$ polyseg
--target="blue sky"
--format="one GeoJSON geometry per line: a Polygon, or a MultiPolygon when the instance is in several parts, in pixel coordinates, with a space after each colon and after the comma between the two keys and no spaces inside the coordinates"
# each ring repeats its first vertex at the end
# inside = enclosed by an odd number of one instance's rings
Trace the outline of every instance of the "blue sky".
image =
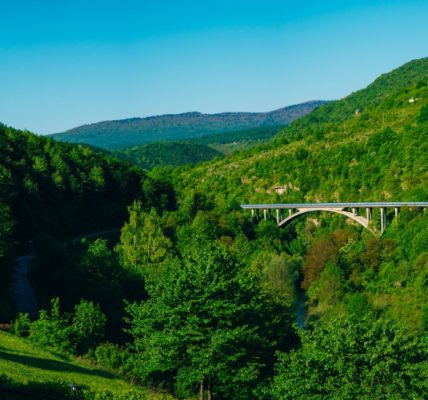
{"type": "Polygon", "coordinates": [[[412,59],[428,56],[428,1],[304,0],[299,1],[255,0],[170,1],[96,0],[0,0],[0,121],[9,125],[42,134],[62,131],[79,125],[103,120],[181,112],[266,111],[313,99],[337,99],[365,86],[378,76],[412,59]]]}

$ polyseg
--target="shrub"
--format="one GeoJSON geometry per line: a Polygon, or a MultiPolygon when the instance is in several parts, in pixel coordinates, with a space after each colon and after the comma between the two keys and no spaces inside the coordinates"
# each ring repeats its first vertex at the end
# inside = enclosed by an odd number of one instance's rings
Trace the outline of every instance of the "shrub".
{"type": "Polygon", "coordinates": [[[43,310],[40,313],[39,319],[33,322],[30,328],[29,339],[33,342],[46,347],[50,347],[53,349],[61,352],[74,353],[76,348],[74,336],[73,328],[69,323],[70,318],[67,314],[61,315],[60,308],[59,298],[55,298],[51,300],[51,311],[43,310]]]}
{"type": "Polygon", "coordinates": [[[98,305],[92,302],[81,299],[80,303],[76,305],[72,322],[72,328],[74,332],[78,352],[83,353],[90,349],[89,348],[94,347],[104,338],[104,334],[106,322],[106,318],[98,305]]]}
{"type": "Polygon", "coordinates": [[[11,332],[17,336],[24,337],[28,337],[30,329],[31,323],[28,313],[19,313],[15,321],[12,323],[11,328],[11,332]]]}
{"type": "Polygon", "coordinates": [[[116,370],[123,371],[126,361],[129,355],[126,349],[124,349],[117,345],[112,343],[103,343],[98,346],[95,350],[94,354],[96,362],[100,365],[104,367],[109,368],[116,370]]]}

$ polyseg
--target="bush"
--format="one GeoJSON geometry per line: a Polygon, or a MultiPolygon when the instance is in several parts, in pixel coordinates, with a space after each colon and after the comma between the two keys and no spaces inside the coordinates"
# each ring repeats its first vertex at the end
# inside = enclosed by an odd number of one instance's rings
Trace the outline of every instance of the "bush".
{"type": "MultiPolygon", "coordinates": [[[[120,393],[113,393],[107,390],[106,391],[88,392],[84,392],[84,400],[149,400],[150,398],[146,393],[134,391],[128,391],[120,393]]],[[[159,400],[163,400],[172,399],[172,397],[166,397],[158,397],[159,400]]]]}
{"type": "Polygon", "coordinates": [[[28,337],[30,330],[31,322],[28,313],[19,313],[15,321],[12,323],[11,328],[11,332],[17,336],[22,337],[28,337]]]}
{"type": "Polygon", "coordinates": [[[126,361],[129,355],[126,349],[124,349],[117,345],[112,343],[103,343],[98,346],[95,350],[94,355],[96,361],[100,366],[116,370],[123,372],[126,361]]]}
{"type": "Polygon", "coordinates": [[[19,314],[17,318],[12,325],[12,331],[15,335],[23,337],[29,337],[30,341],[42,346],[51,348],[56,351],[68,353],[83,353],[94,347],[103,340],[106,323],[106,318],[98,305],[83,299],[75,307],[74,315],[67,313],[61,313],[59,298],[53,298],[51,302],[50,310],[40,310],[39,319],[31,323],[28,314],[19,314]]]}
{"type": "Polygon", "coordinates": [[[80,303],[76,305],[72,322],[72,326],[74,333],[78,352],[83,353],[95,346],[104,338],[104,334],[106,322],[106,318],[99,306],[91,302],[81,299],[80,303]]]}
{"type": "Polygon", "coordinates": [[[51,311],[41,310],[39,319],[33,322],[30,327],[29,339],[33,342],[42,346],[48,347],[61,352],[74,353],[76,349],[76,342],[73,328],[69,323],[70,318],[67,314],[61,315],[60,308],[59,298],[55,298],[51,300],[51,311]]]}

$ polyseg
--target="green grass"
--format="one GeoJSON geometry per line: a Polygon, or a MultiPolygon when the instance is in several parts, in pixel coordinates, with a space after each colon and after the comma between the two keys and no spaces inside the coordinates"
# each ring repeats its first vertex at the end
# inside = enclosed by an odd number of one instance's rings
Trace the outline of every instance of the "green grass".
{"type": "Polygon", "coordinates": [[[46,382],[57,381],[74,383],[79,386],[84,386],[93,391],[110,391],[115,394],[126,393],[130,391],[137,392],[145,395],[150,399],[162,399],[172,398],[126,382],[120,377],[110,372],[91,366],[88,362],[55,354],[51,352],[36,347],[26,340],[5,332],[0,331],[0,374],[3,374],[14,381],[24,385],[30,382],[46,382]]]}

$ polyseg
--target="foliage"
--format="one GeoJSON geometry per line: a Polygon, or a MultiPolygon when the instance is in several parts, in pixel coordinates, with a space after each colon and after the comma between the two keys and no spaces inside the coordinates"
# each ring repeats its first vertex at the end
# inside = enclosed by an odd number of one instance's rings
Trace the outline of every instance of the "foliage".
{"type": "Polygon", "coordinates": [[[0,162],[0,319],[6,320],[10,319],[15,311],[12,305],[12,295],[10,285],[10,276],[12,272],[12,268],[15,250],[13,240],[15,222],[11,215],[10,207],[2,202],[2,195],[7,195],[8,185],[4,185],[5,181],[2,175],[2,167],[0,162]]]}
{"type": "Polygon", "coordinates": [[[239,148],[244,144],[254,144],[269,140],[285,126],[278,125],[276,126],[266,126],[255,128],[235,131],[233,132],[222,133],[211,135],[207,135],[189,140],[188,142],[208,145],[215,148],[224,145],[233,145],[239,148]]]}
{"type": "Polygon", "coordinates": [[[114,370],[119,371],[123,371],[127,369],[127,365],[128,359],[130,355],[127,349],[121,347],[116,344],[107,342],[103,343],[96,347],[94,354],[95,359],[98,365],[114,370]]]}
{"type": "Polygon", "coordinates": [[[141,304],[135,303],[128,306],[135,351],[134,373],[144,381],[173,387],[178,395],[187,396],[197,392],[200,381],[206,381],[211,385],[216,398],[250,399],[256,397],[256,392],[272,373],[274,351],[287,350],[296,345],[294,332],[291,327],[291,313],[287,306],[274,300],[270,294],[261,288],[261,282],[230,255],[223,246],[204,241],[191,241],[184,251],[182,265],[173,265],[159,278],[148,283],[149,300],[141,304]]]}
{"type": "Polygon", "coordinates": [[[428,105],[425,105],[421,110],[419,115],[417,119],[418,123],[422,124],[428,122],[428,105]]]}
{"type": "MultiPolygon", "coordinates": [[[[194,234],[200,227],[212,239],[227,241],[235,248],[234,242],[243,235],[250,244],[242,254],[248,266],[263,258],[259,264],[267,264],[269,259],[285,252],[303,260],[298,282],[311,293],[308,305],[311,318],[329,318],[346,313],[357,299],[367,302],[368,309],[376,309],[420,332],[427,328],[426,264],[422,255],[427,251],[427,230],[426,217],[417,210],[401,210],[398,220],[388,215],[388,230],[382,239],[366,232],[342,216],[326,214],[308,214],[307,218],[298,219],[283,230],[278,229],[271,215],[266,222],[255,217],[255,225],[239,208],[239,204],[347,201],[427,201],[428,163],[427,126],[422,117],[428,102],[428,58],[413,61],[381,77],[368,87],[343,99],[320,107],[283,130],[273,141],[221,160],[214,160],[188,168],[157,170],[154,175],[168,174],[176,189],[181,211],[184,215],[178,221],[180,227],[174,231],[179,244],[183,236],[188,235],[190,225],[194,234]],[[330,295],[329,278],[335,281],[335,291],[330,295]],[[192,201],[197,192],[201,201],[192,201]],[[278,186],[284,194],[275,193],[278,186]],[[327,264],[329,269],[321,276],[327,264]]],[[[380,213],[375,212],[372,227],[376,226],[380,213]]]]}
{"type": "MultiPolygon", "coordinates": [[[[60,296],[65,312],[47,312],[29,328],[39,325],[43,335],[56,332],[52,341],[58,348],[77,345],[77,332],[67,333],[66,326],[73,328],[71,312],[81,298],[100,304],[108,319],[108,339],[116,344],[98,346],[91,354],[148,383],[175,391],[181,397],[195,394],[201,381],[211,386],[216,398],[259,398],[304,397],[304,391],[316,398],[342,398],[426,397],[426,388],[418,377],[426,378],[426,335],[428,324],[428,214],[416,209],[401,209],[398,218],[387,213],[387,229],[382,237],[337,214],[312,213],[279,230],[274,216],[268,214],[266,222],[256,214],[253,219],[238,206],[243,203],[407,200],[428,200],[428,159],[426,109],[428,102],[428,59],[416,60],[378,79],[366,89],[321,107],[283,130],[274,140],[227,157],[192,166],[155,168],[147,176],[138,172],[138,190],[129,192],[130,216],[115,252],[106,240],[64,245],[55,221],[67,217],[74,224],[86,215],[96,227],[100,214],[88,215],[90,196],[111,196],[103,190],[109,185],[110,162],[124,169],[123,180],[137,172],[90,149],[69,146],[92,156],[70,169],[73,179],[72,200],[77,208],[70,214],[67,202],[63,211],[53,206],[67,188],[67,174],[52,169],[53,160],[37,149],[27,167],[31,147],[19,161],[10,150],[8,162],[16,169],[0,168],[1,215],[5,217],[6,235],[0,238],[1,253],[13,257],[15,246],[9,241],[16,239],[22,249],[29,237],[23,216],[50,223],[36,228],[51,235],[41,234],[34,242],[33,281],[44,305],[51,296],[60,296]],[[294,337],[289,303],[301,304],[299,284],[307,293],[306,327],[312,329],[302,333],[302,346],[294,337]],[[294,346],[295,350],[281,357],[273,395],[264,392],[273,376],[274,351],[288,351],[294,346]],[[36,204],[34,217],[30,211],[16,218],[17,207],[46,198],[48,218],[36,204]],[[121,336],[122,299],[127,299],[129,331],[121,336]],[[47,190],[46,181],[61,189],[47,190]],[[17,174],[20,184],[15,183],[12,172],[17,174]],[[26,173],[20,175],[19,162],[26,173]],[[80,190],[88,183],[90,190],[80,190]]],[[[111,209],[124,211],[124,196],[111,209]]],[[[374,229],[380,214],[376,211],[370,228],[374,229]]],[[[65,224],[64,235],[73,233],[65,224]]]]}
{"type": "Polygon", "coordinates": [[[50,381],[40,382],[30,381],[25,384],[21,384],[9,378],[5,375],[0,375],[0,389],[4,395],[6,392],[9,400],[36,400],[42,398],[48,400],[53,399],[57,400],[68,399],[72,400],[76,398],[75,396],[81,396],[83,391],[76,389],[72,391],[70,384],[59,381],[50,381]]]}
{"type": "Polygon", "coordinates": [[[122,267],[116,254],[112,249],[107,239],[97,239],[92,242],[86,239],[80,241],[73,245],[64,246],[49,236],[39,235],[33,245],[35,256],[31,264],[31,278],[36,289],[41,307],[48,307],[51,298],[59,297],[64,310],[73,313],[75,305],[79,303],[82,298],[101,305],[107,319],[106,333],[108,340],[122,341],[124,337],[122,330],[122,319],[124,315],[124,298],[130,301],[144,299],[146,295],[143,278],[122,267]]]}
{"type": "Polygon", "coordinates": [[[286,253],[276,254],[261,252],[253,262],[252,267],[262,273],[262,277],[266,280],[267,287],[276,297],[285,299],[291,302],[295,299],[297,283],[300,277],[300,271],[302,262],[301,257],[291,256],[286,253]]]}
{"type": "Polygon", "coordinates": [[[19,313],[18,315],[11,325],[11,332],[15,335],[22,337],[28,337],[28,336],[30,332],[31,321],[28,313],[19,313]]]}
{"type": "Polygon", "coordinates": [[[74,331],[69,322],[69,316],[62,314],[60,310],[60,303],[58,297],[51,300],[51,306],[50,310],[41,310],[40,313],[39,318],[30,325],[29,340],[43,347],[48,347],[60,352],[69,353],[74,353],[76,350],[76,343],[74,339],[74,331]]]}
{"type": "Polygon", "coordinates": [[[135,202],[129,209],[129,222],[122,227],[120,243],[116,248],[122,263],[125,267],[138,273],[144,275],[145,272],[158,266],[167,256],[168,252],[172,245],[170,240],[164,234],[160,225],[160,220],[159,216],[153,207],[149,213],[144,212],[140,202],[135,202]]]}
{"type": "Polygon", "coordinates": [[[262,142],[270,139],[284,127],[282,126],[264,126],[262,127],[249,129],[232,132],[211,134],[181,142],[158,142],[130,147],[121,150],[117,150],[112,153],[121,159],[126,160],[147,170],[161,166],[177,166],[187,164],[195,164],[203,161],[207,161],[223,155],[228,155],[233,152],[250,148],[262,142]]]}
{"type": "Polygon", "coordinates": [[[51,300],[51,306],[49,310],[41,310],[38,319],[30,323],[28,322],[28,318],[21,314],[13,324],[15,333],[26,336],[29,331],[28,337],[30,341],[40,346],[50,348],[59,352],[72,354],[77,353],[81,354],[94,347],[104,338],[104,331],[106,322],[106,318],[99,306],[82,299],[78,305],[76,305],[73,315],[61,312],[59,298],[55,298],[51,300]]]}
{"type": "Polygon", "coordinates": [[[218,156],[223,155],[218,151],[213,149],[205,145],[191,143],[171,142],[160,142],[131,147],[113,153],[119,157],[143,168],[149,170],[157,166],[162,166],[167,165],[176,166],[186,164],[194,164],[199,162],[206,161],[218,156]]]}
{"type": "Polygon", "coordinates": [[[91,302],[86,301],[82,299],[79,304],[75,306],[74,314],[72,320],[72,325],[78,345],[78,353],[84,353],[91,348],[95,347],[104,338],[106,322],[106,318],[99,306],[91,302]]]}
{"type": "Polygon", "coordinates": [[[272,397],[279,400],[320,399],[326,398],[343,399],[423,399],[428,395],[428,352],[427,343],[390,321],[363,319],[359,320],[355,319],[336,319],[326,324],[317,326],[313,331],[302,332],[302,347],[287,354],[282,354],[272,389],[272,397]]]}
{"type": "Polygon", "coordinates": [[[63,242],[68,238],[84,233],[119,227],[126,215],[126,207],[135,199],[143,200],[147,210],[152,206],[174,208],[174,195],[171,188],[150,179],[139,169],[118,161],[105,154],[85,146],[60,143],[45,137],[39,137],[27,132],[16,130],[0,124],[0,320],[10,319],[15,311],[11,306],[10,282],[16,255],[28,253],[32,250],[31,243],[38,235],[55,237],[58,242],[63,242]],[[144,190],[150,191],[146,196],[144,190]]]}

